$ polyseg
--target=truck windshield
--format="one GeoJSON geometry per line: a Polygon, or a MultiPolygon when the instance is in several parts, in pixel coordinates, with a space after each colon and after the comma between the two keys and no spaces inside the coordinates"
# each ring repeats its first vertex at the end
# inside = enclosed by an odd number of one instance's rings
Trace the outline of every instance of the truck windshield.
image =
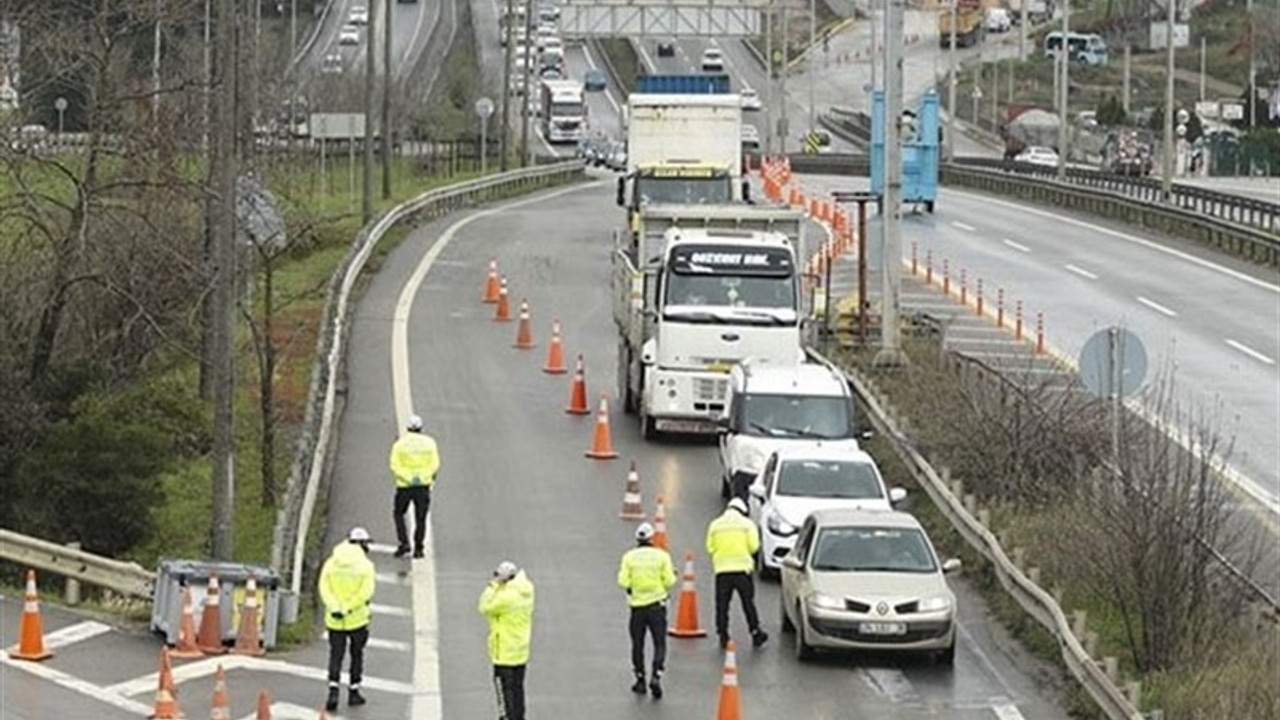
{"type": "Polygon", "coordinates": [[[724,204],[732,202],[731,187],[728,177],[690,178],[668,177],[661,178],[641,177],[636,180],[636,196],[641,204],[649,203],[670,204],[724,204]]]}
{"type": "Polygon", "coordinates": [[[584,107],[583,103],[577,102],[555,102],[551,104],[550,114],[554,117],[581,117],[584,113],[584,107]]]}
{"type": "Polygon", "coordinates": [[[711,274],[682,274],[673,272],[668,275],[665,301],[667,305],[735,307],[742,308],[796,309],[794,282],[791,276],[781,277],[764,277],[711,274]]]}
{"type": "Polygon", "coordinates": [[[743,397],[741,431],[745,434],[758,436],[836,439],[853,437],[852,420],[850,416],[850,401],[847,397],[761,394],[748,394],[743,397]]]}

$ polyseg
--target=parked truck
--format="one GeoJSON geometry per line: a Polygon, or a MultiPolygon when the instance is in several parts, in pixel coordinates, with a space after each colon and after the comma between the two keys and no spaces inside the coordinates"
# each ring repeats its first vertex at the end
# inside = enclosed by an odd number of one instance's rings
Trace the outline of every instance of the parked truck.
{"type": "Polygon", "coordinates": [[[585,102],[583,83],[575,80],[549,80],[541,80],[541,95],[539,119],[543,136],[549,144],[576,143],[584,137],[587,123],[587,106],[585,102]]]}
{"type": "Polygon", "coordinates": [[[955,0],[954,29],[952,24],[953,12],[951,8],[939,10],[938,21],[940,47],[945,48],[951,47],[951,34],[955,32],[955,43],[957,47],[969,47],[981,41],[984,31],[985,12],[980,0],[955,0]]]}
{"type": "Polygon", "coordinates": [[[792,365],[803,361],[802,332],[807,304],[802,292],[798,259],[803,247],[804,216],[798,211],[780,207],[732,206],[649,205],[641,213],[641,230],[635,243],[626,240],[623,233],[616,233],[613,269],[614,316],[618,331],[618,391],[625,411],[638,414],[643,437],[650,438],[659,432],[716,433],[718,419],[726,411],[729,371],[746,357],[761,365],[792,365]]]}

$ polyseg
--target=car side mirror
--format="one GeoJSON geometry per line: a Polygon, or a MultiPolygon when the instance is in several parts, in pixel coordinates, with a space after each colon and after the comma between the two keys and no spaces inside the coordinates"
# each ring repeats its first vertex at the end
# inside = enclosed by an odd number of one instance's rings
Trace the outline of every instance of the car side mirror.
{"type": "Polygon", "coordinates": [[[803,567],[803,563],[800,558],[792,554],[787,554],[781,558],[780,563],[783,567],[795,570],[801,570],[803,567]]]}
{"type": "Polygon", "coordinates": [[[763,500],[765,499],[765,488],[762,482],[756,482],[749,486],[749,491],[750,495],[758,499],[763,500]]]}
{"type": "Polygon", "coordinates": [[[906,498],[908,493],[904,488],[898,487],[892,487],[889,491],[889,499],[892,504],[896,504],[902,501],[906,498]]]}
{"type": "Polygon", "coordinates": [[[625,206],[626,184],[626,178],[625,177],[619,177],[617,181],[616,196],[616,204],[620,207],[625,206]]]}
{"type": "Polygon", "coordinates": [[[943,562],[942,567],[943,574],[951,574],[959,571],[962,566],[962,561],[958,558],[949,558],[943,562]]]}

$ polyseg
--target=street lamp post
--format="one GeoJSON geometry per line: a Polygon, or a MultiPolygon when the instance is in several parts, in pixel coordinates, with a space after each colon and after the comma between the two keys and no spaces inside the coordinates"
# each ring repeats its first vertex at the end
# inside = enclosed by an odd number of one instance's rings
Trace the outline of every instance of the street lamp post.
{"type": "Polygon", "coordinates": [[[1061,43],[1057,54],[1060,59],[1060,65],[1058,69],[1059,115],[1057,176],[1060,180],[1065,178],[1066,172],[1068,133],[1069,70],[1070,61],[1069,42],[1068,44],[1071,4],[1070,0],[1066,0],[1063,4],[1063,14],[1061,32],[1061,43]]]}
{"type": "Polygon", "coordinates": [[[1166,35],[1166,74],[1163,129],[1162,175],[1161,180],[1162,196],[1165,202],[1171,202],[1172,178],[1174,166],[1174,129],[1175,105],[1174,84],[1175,55],[1174,44],[1174,25],[1176,17],[1176,0],[1166,0],[1167,4],[1166,35]]]}
{"type": "Polygon", "coordinates": [[[67,100],[63,97],[59,96],[54,103],[58,118],[57,120],[58,144],[62,144],[64,129],[64,115],[68,105],[67,100]]]}

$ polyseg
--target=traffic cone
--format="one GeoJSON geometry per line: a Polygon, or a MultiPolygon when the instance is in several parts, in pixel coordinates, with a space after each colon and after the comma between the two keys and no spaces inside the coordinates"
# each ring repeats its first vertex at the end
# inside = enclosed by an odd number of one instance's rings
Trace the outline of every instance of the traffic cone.
{"type": "Polygon", "coordinates": [[[564,363],[560,321],[557,319],[553,321],[552,332],[546,364],[543,369],[543,373],[554,374],[562,374],[568,371],[564,363]]]}
{"type": "Polygon", "coordinates": [[[602,393],[597,417],[591,449],[585,453],[586,457],[597,459],[613,459],[619,455],[612,448],[607,397],[602,393]]]}
{"type": "Polygon", "coordinates": [[[653,545],[669,552],[667,535],[665,506],[664,495],[658,494],[656,500],[656,507],[654,517],[654,530],[653,545]]]}
{"type": "Polygon", "coordinates": [[[172,675],[172,669],[167,646],[162,646],[160,650],[157,693],[152,714],[147,717],[157,720],[174,720],[184,717],[177,703],[172,675]]]}
{"type": "Polygon", "coordinates": [[[619,517],[628,520],[642,520],[644,516],[639,476],[635,460],[633,458],[627,475],[623,501],[619,517]]]}
{"type": "Polygon", "coordinates": [[[736,655],[736,641],[730,640],[726,643],[722,682],[720,690],[716,720],[741,720],[741,706],[737,672],[736,655]]]}
{"type": "Polygon", "coordinates": [[[267,690],[263,689],[259,691],[257,698],[255,720],[271,720],[271,699],[267,690]]]}
{"type": "Polygon", "coordinates": [[[707,636],[706,630],[699,625],[697,608],[698,604],[695,580],[693,552],[686,552],[682,586],[678,602],[676,624],[668,630],[669,635],[685,638],[694,638],[707,636]]]}
{"type": "Polygon", "coordinates": [[[571,388],[570,400],[566,412],[571,414],[584,415],[591,414],[587,405],[584,364],[583,357],[580,353],[577,357],[577,361],[571,388]]]}
{"type": "Polygon", "coordinates": [[[506,322],[511,320],[509,301],[509,297],[506,278],[504,276],[500,281],[499,295],[493,321],[506,322]]]}
{"type": "Polygon", "coordinates": [[[227,688],[226,677],[223,666],[219,664],[216,670],[211,709],[211,720],[230,720],[229,696],[227,688]]]}
{"type": "Polygon", "coordinates": [[[197,645],[204,654],[208,655],[225,653],[226,649],[222,643],[222,638],[219,583],[215,574],[209,577],[206,599],[203,606],[201,622],[197,638],[197,645]]]}
{"type": "Polygon", "coordinates": [[[482,303],[493,304],[499,301],[500,286],[496,260],[490,259],[482,303]]]}
{"type": "Polygon", "coordinates": [[[200,649],[197,642],[197,634],[194,617],[193,602],[190,586],[184,588],[182,613],[177,643],[170,653],[171,658],[185,659],[202,657],[204,653],[200,649]]]}
{"type": "Polygon", "coordinates": [[[45,647],[42,618],[39,606],[35,570],[28,570],[23,611],[20,622],[19,642],[8,650],[8,655],[12,658],[31,661],[40,661],[52,657],[53,653],[45,647]]]}
{"type": "Polygon", "coordinates": [[[262,646],[258,625],[259,617],[256,580],[251,574],[247,581],[245,591],[245,599],[241,611],[240,626],[238,630],[234,646],[231,650],[232,654],[260,656],[265,654],[265,650],[262,646]]]}
{"type": "Polygon", "coordinates": [[[514,346],[519,349],[529,349],[534,347],[530,323],[530,314],[529,305],[527,299],[522,299],[519,312],[519,320],[516,338],[514,346]]]}

